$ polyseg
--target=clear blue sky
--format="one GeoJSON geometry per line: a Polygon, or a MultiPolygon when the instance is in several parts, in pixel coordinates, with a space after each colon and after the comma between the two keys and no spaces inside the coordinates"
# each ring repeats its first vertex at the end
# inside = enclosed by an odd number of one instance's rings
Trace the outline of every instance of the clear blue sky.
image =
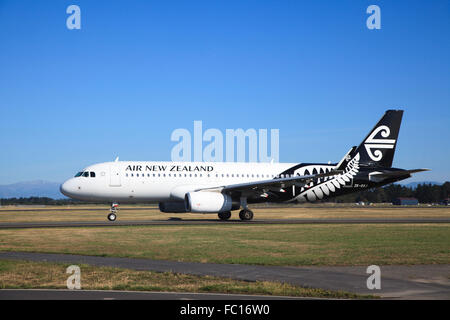
{"type": "Polygon", "coordinates": [[[409,181],[433,180],[438,181],[450,180],[450,1],[245,1],[11,1],[0,0],[0,184],[41,179],[59,182],[64,180],[86,165],[113,160],[118,154],[122,160],[170,160],[171,149],[176,144],[170,141],[171,132],[178,127],[193,130],[193,120],[202,120],[205,129],[276,128],[280,130],[280,162],[317,162],[338,161],[351,146],[359,143],[386,109],[401,108],[405,110],[394,166],[404,168],[432,168],[432,172],[419,174],[409,181]],[[66,7],[76,3],[81,9],[81,30],[68,30],[66,7]],[[381,30],[368,30],[366,7],[376,3],[381,9],[381,30]]]}

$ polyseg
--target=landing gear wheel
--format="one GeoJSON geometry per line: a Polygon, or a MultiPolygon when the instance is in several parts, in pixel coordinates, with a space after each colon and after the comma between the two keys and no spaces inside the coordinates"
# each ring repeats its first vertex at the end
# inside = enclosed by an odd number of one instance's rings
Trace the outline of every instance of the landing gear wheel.
{"type": "Polygon", "coordinates": [[[241,210],[239,214],[240,219],[244,221],[248,221],[253,219],[253,212],[251,210],[247,210],[243,209],[245,210],[241,210]]]}
{"type": "Polygon", "coordinates": [[[224,221],[227,220],[231,217],[231,212],[229,211],[225,212],[219,212],[218,215],[219,219],[224,221]]]}
{"type": "Polygon", "coordinates": [[[107,217],[109,221],[115,221],[117,218],[117,213],[119,204],[116,202],[114,202],[111,204],[110,213],[107,217]]]}

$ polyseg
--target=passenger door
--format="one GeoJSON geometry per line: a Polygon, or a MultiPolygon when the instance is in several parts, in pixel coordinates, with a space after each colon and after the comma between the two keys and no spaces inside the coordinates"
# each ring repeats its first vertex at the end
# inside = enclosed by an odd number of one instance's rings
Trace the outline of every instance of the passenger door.
{"type": "Polygon", "coordinates": [[[113,187],[119,187],[121,186],[120,169],[119,164],[118,164],[115,163],[110,165],[110,186],[113,187]]]}

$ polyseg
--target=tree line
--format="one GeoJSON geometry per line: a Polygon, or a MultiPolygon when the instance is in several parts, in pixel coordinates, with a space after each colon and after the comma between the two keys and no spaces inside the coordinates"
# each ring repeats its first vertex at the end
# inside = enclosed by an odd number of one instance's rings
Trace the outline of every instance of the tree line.
{"type": "MultiPolygon", "coordinates": [[[[383,203],[391,203],[395,198],[404,197],[410,197],[418,199],[419,203],[439,203],[443,200],[449,198],[450,194],[450,182],[446,182],[442,185],[424,184],[420,184],[415,188],[404,186],[397,184],[392,184],[379,188],[375,188],[359,192],[328,199],[327,202],[350,203],[360,202],[383,203]]],[[[65,205],[88,204],[88,202],[70,199],[54,199],[46,197],[30,197],[26,198],[12,198],[0,199],[0,205],[65,205]]],[[[97,204],[108,204],[106,203],[98,202],[97,204]]]]}
{"type": "Polygon", "coordinates": [[[409,187],[398,184],[392,184],[379,188],[370,189],[356,193],[341,196],[329,200],[333,202],[340,202],[344,203],[355,202],[388,203],[391,203],[394,199],[403,197],[414,198],[418,199],[419,203],[439,203],[450,196],[450,183],[448,181],[441,185],[429,184],[418,184],[416,188],[409,187]]]}

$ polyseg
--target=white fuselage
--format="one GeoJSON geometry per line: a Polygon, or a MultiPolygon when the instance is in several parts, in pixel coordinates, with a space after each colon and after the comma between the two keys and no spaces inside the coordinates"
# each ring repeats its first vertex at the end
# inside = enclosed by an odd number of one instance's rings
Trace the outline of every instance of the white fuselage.
{"type": "Polygon", "coordinates": [[[82,175],[69,179],[61,185],[61,192],[72,198],[89,201],[128,202],[173,201],[184,200],[185,193],[202,188],[213,187],[265,180],[269,180],[297,164],[294,163],[236,163],[176,162],[116,161],[96,164],[89,166],[82,171],[82,175]]]}

